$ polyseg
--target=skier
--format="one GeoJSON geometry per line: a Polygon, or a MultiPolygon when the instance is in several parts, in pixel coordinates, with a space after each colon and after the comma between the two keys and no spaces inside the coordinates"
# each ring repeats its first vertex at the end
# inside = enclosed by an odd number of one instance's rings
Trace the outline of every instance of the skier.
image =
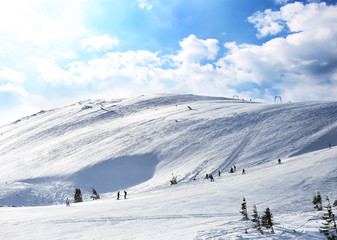
{"type": "Polygon", "coordinates": [[[278,164],[281,164],[281,159],[278,159],[278,164]]]}
{"type": "Polygon", "coordinates": [[[214,179],[211,173],[209,176],[209,177],[212,183],[213,181],[214,183],[214,179]]]}
{"type": "Polygon", "coordinates": [[[117,200],[119,200],[120,194],[120,192],[118,190],[117,196],[117,200]]]}
{"type": "Polygon", "coordinates": [[[124,199],[126,199],[127,193],[128,192],[124,191],[124,199]]]}
{"type": "Polygon", "coordinates": [[[245,169],[243,169],[242,172],[242,174],[245,174],[245,169]]]}
{"type": "Polygon", "coordinates": [[[330,150],[332,146],[330,142],[329,145],[330,150]]]}
{"type": "Polygon", "coordinates": [[[208,173],[207,175],[206,173],[206,179],[210,178],[209,177],[208,173]]]}
{"type": "Polygon", "coordinates": [[[230,172],[231,173],[233,173],[234,172],[233,167],[231,167],[230,172]]]}
{"type": "Polygon", "coordinates": [[[218,176],[220,177],[221,175],[220,169],[218,172],[218,176]]]}
{"type": "Polygon", "coordinates": [[[66,202],[66,206],[70,206],[69,199],[67,197],[66,202]]]}
{"type": "Polygon", "coordinates": [[[234,164],[234,173],[236,170],[236,166],[234,164]]]}

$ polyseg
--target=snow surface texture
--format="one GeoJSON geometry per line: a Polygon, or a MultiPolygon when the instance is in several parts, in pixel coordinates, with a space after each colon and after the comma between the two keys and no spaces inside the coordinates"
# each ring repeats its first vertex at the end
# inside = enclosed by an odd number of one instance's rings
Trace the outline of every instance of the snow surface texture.
{"type": "Polygon", "coordinates": [[[317,191],[334,201],[337,197],[337,122],[337,102],[314,102],[267,104],[225,98],[188,95],[169,95],[161,94],[128,99],[83,101],[63,108],[40,112],[4,126],[0,127],[0,207],[0,222],[1,228],[0,239],[210,239],[325,239],[318,229],[321,225],[321,212],[315,212],[311,201],[317,191]],[[274,217],[275,234],[267,233],[263,235],[253,229],[250,221],[242,220],[240,213],[242,197],[246,197],[249,215],[255,203],[260,215],[269,206],[274,217]],[[75,186],[81,188],[84,199],[83,203],[72,204],[75,186]],[[94,201],[90,199],[92,186],[101,194],[101,199],[94,201]],[[117,191],[121,191],[122,199],[124,190],[128,190],[128,199],[115,200],[117,191]],[[177,176],[178,184],[170,186],[171,176],[177,176]],[[214,175],[216,181],[205,180],[206,173],[214,175]],[[233,164],[237,167],[236,173],[228,173],[233,164]],[[65,207],[65,198],[70,198],[71,206],[65,207]],[[26,206],[15,209],[7,206],[26,206]],[[283,164],[276,164],[280,157],[283,164]],[[245,167],[246,175],[240,174],[245,167]]]}

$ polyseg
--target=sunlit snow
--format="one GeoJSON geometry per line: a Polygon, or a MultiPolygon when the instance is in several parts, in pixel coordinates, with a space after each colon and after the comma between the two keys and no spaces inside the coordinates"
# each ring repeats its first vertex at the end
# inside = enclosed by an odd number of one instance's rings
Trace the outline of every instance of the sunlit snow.
{"type": "MultiPolygon", "coordinates": [[[[309,102],[268,104],[218,97],[160,94],[127,99],[101,100],[88,100],[58,109],[46,110],[4,126],[0,127],[0,207],[0,239],[7,239],[319,239],[326,239],[318,230],[322,223],[322,212],[315,211],[311,202],[314,195],[319,190],[324,200],[327,195],[333,201],[337,199],[337,111],[337,102],[309,102]],[[260,216],[268,206],[273,214],[275,234],[266,229],[264,236],[260,234],[249,220],[243,220],[240,211],[243,196],[247,199],[248,214],[252,214],[253,204],[257,206],[260,216]],[[75,186],[82,190],[84,203],[73,203],[75,186]],[[102,199],[94,200],[90,199],[92,187],[100,193],[102,199]],[[177,175],[178,184],[170,186],[170,179],[177,175]],[[205,178],[206,174],[213,174],[215,181],[211,182],[205,178]],[[237,171],[229,174],[229,169],[236,164],[237,171]],[[67,197],[71,202],[69,208],[64,204],[67,197]],[[121,191],[121,199],[116,201],[116,193],[121,191]],[[123,198],[124,190],[128,192],[127,199],[123,198]],[[276,163],[280,157],[282,164],[276,163]],[[241,174],[244,167],[246,174],[241,174]]],[[[336,206],[332,210],[337,213],[336,206]]]]}

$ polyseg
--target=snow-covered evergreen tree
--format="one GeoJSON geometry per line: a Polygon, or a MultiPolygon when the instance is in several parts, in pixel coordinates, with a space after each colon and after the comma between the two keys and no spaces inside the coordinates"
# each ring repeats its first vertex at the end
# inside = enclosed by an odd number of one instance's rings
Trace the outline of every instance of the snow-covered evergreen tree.
{"type": "Polygon", "coordinates": [[[76,203],[79,202],[83,202],[82,194],[80,188],[75,188],[74,202],[76,203]]]}
{"type": "Polygon", "coordinates": [[[317,195],[314,195],[312,203],[314,204],[314,208],[319,211],[321,211],[323,209],[322,204],[322,198],[319,191],[318,191],[317,195]]]}
{"type": "Polygon", "coordinates": [[[253,208],[253,213],[251,217],[251,221],[255,224],[254,227],[255,228],[261,232],[262,235],[263,233],[263,232],[261,228],[260,216],[259,216],[256,205],[254,205],[253,208]]]}
{"type": "Polygon", "coordinates": [[[241,209],[240,213],[242,214],[244,219],[249,219],[247,210],[247,206],[245,198],[243,196],[243,201],[241,205],[241,209]]]}
{"type": "Polygon", "coordinates": [[[270,211],[269,207],[267,207],[265,211],[263,216],[261,218],[261,225],[264,227],[268,229],[271,228],[271,232],[274,233],[273,226],[273,221],[272,219],[273,217],[270,211]]]}
{"type": "Polygon", "coordinates": [[[98,192],[97,194],[97,192],[93,187],[92,190],[92,194],[94,194],[90,197],[94,200],[100,199],[100,196],[98,192]]]}
{"type": "Polygon", "coordinates": [[[335,216],[332,210],[328,196],[327,199],[328,203],[326,207],[323,207],[327,210],[323,215],[324,222],[322,224],[321,228],[319,229],[320,233],[322,233],[326,236],[328,240],[337,240],[337,229],[336,225],[335,216]]]}

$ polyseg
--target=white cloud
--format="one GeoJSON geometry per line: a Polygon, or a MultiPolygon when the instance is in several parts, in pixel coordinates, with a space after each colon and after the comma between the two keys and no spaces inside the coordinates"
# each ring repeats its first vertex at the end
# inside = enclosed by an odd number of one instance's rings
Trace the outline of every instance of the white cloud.
{"type": "MultiPolygon", "coordinates": [[[[277,21],[283,21],[292,33],[285,38],[275,38],[267,42],[261,46],[244,44],[228,43],[225,46],[231,51],[218,63],[221,68],[226,68],[236,76],[237,84],[243,83],[248,81],[260,84],[266,83],[281,91],[284,94],[293,99],[331,99],[335,96],[332,93],[337,91],[337,13],[337,6],[328,6],[324,3],[313,3],[305,5],[297,2],[283,6],[279,12],[274,12],[268,11],[261,21],[265,20],[268,25],[271,21],[265,16],[278,16],[277,21]]],[[[260,28],[260,34],[263,34],[263,28],[260,28]]]]}
{"type": "Polygon", "coordinates": [[[80,61],[75,61],[62,68],[53,62],[39,60],[40,79],[54,83],[66,85],[79,84],[83,86],[90,85],[90,93],[104,94],[109,97],[113,94],[144,94],[156,92],[175,92],[229,96],[237,95],[244,98],[256,98],[273,100],[274,94],[281,95],[284,100],[327,99],[333,99],[337,92],[337,7],[314,3],[304,5],[300,3],[294,3],[283,6],[279,12],[266,11],[265,14],[278,17],[270,18],[262,17],[261,21],[265,20],[268,24],[274,21],[280,21],[292,32],[285,38],[275,38],[261,45],[229,43],[223,44],[228,50],[222,58],[218,59],[219,48],[217,39],[198,39],[195,35],[191,35],[180,42],[181,49],[174,55],[164,55],[147,51],[110,52],[99,58],[95,58],[86,62],[80,61]],[[249,88],[244,86],[250,84],[249,88]]]}
{"type": "Polygon", "coordinates": [[[40,75],[39,79],[45,82],[50,83],[54,86],[61,84],[70,85],[82,81],[78,77],[72,74],[68,71],[62,68],[55,63],[49,60],[40,58],[35,56],[31,59],[37,64],[37,69],[40,75]]]}
{"type": "Polygon", "coordinates": [[[51,41],[69,41],[69,39],[82,35],[86,30],[82,22],[83,15],[82,17],[81,7],[85,0],[77,0],[69,1],[63,0],[52,2],[54,1],[33,0],[29,1],[21,0],[13,0],[9,1],[0,1],[0,34],[4,34],[16,41],[28,41],[35,44],[42,45],[49,43],[51,41]]]}
{"type": "MultiPolygon", "coordinates": [[[[182,49],[177,55],[173,56],[169,55],[161,56],[157,53],[141,50],[136,51],[118,52],[111,52],[102,57],[93,59],[87,62],[79,61],[75,61],[68,65],[63,69],[53,62],[41,59],[35,60],[39,65],[40,75],[40,79],[55,84],[61,84],[65,85],[74,84],[79,84],[84,86],[90,84],[91,88],[90,93],[96,92],[97,95],[102,95],[104,92],[111,97],[111,93],[118,94],[136,95],[157,92],[197,92],[204,94],[211,92],[216,95],[223,95],[225,86],[224,80],[212,64],[201,65],[197,62],[201,59],[214,59],[218,51],[217,41],[213,39],[201,40],[194,36],[188,39],[197,44],[182,44],[182,49]],[[203,50],[194,55],[191,48],[201,46],[203,50]]],[[[236,91],[228,90],[231,96],[236,91]]]]}
{"type": "Polygon", "coordinates": [[[278,4],[282,5],[287,3],[291,0],[274,0],[276,4],[278,4]]]}
{"type": "Polygon", "coordinates": [[[150,4],[147,0],[137,0],[137,2],[140,8],[143,9],[151,10],[153,6],[154,5],[150,4]]]}
{"type": "Polygon", "coordinates": [[[20,85],[10,83],[6,83],[8,84],[0,85],[0,92],[14,93],[17,94],[24,96],[27,96],[28,95],[27,91],[25,91],[23,87],[20,85]]]}
{"type": "Polygon", "coordinates": [[[259,39],[260,37],[264,37],[268,35],[274,35],[280,32],[284,29],[284,25],[282,21],[280,20],[281,16],[280,12],[274,12],[269,9],[266,9],[264,13],[260,12],[255,13],[254,15],[248,18],[248,21],[254,24],[258,31],[257,37],[258,35],[259,39]]]}
{"type": "Polygon", "coordinates": [[[23,83],[25,82],[26,78],[25,74],[21,73],[18,72],[10,68],[6,67],[1,67],[0,70],[0,81],[3,80],[12,82],[23,83]]]}
{"type": "Polygon", "coordinates": [[[94,49],[96,51],[105,51],[113,49],[114,46],[120,43],[117,37],[111,37],[106,34],[105,34],[101,36],[93,36],[89,38],[82,40],[82,46],[88,50],[94,49]]]}
{"type": "Polygon", "coordinates": [[[216,57],[219,51],[218,40],[214,39],[207,39],[205,40],[199,39],[194,35],[193,34],[183,39],[180,43],[181,49],[179,53],[176,58],[178,60],[182,62],[198,62],[205,59],[210,60],[214,60],[216,57]]]}

